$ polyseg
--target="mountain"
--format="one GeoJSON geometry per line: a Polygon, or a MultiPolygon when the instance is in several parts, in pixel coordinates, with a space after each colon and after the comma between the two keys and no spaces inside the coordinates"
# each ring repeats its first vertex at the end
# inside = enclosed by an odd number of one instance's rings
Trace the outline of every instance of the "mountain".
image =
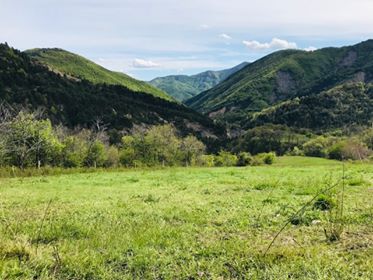
{"type": "Polygon", "coordinates": [[[208,71],[194,75],[190,76],[184,75],[175,75],[157,78],[156,78],[149,82],[152,85],[164,91],[177,100],[182,102],[196,95],[213,87],[229,77],[236,72],[240,70],[248,64],[246,61],[234,67],[229,69],[218,71],[208,71]]]}
{"type": "MultiPolygon", "coordinates": [[[[356,121],[358,111],[346,110],[342,108],[351,106],[355,103],[363,105],[365,98],[372,99],[370,85],[373,81],[373,40],[369,40],[353,46],[338,48],[326,48],[311,52],[296,50],[290,50],[278,51],[250,64],[213,88],[202,93],[190,99],[185,103],[190,107],[214,118],[239,127],[252,126],[258,123],[270,122],[315,128],[327,127],[328,122],[338,125],[335,121],[329,118],[344,118],[349,116],[356,121]],[[298,115],[301,121],[285,121],[286,117],[298,115]],[[316,109],[308,119],[306,112],[312,112],[312,108],[316,109]],[[325,125],[320,125],[321,120],[325,121],[325,125]],[[341,110],[336,114],[336,109],[341,110]],[[359,89],[364,86],[364,90],[359,89]]],[[[364,114],[367,113],[368,107],[364,107],[364,114]]]]}
{"type": "Polygon", "coordinates": [[[157,124],[172,123],[184,134],[192,133],[199,136],[212,139],[224,137],[224,129],[215,125],[210,119],[178,103],[159,98],[146,93],[136,92],[120,85],[95,84],[85,80],[72,79],[58,74],[30,58],[28,53],[21,52],[10,47],[6,44],[0,44],[0,102],[15,106],[21,105],[32,110],[41,108],[54,124],[62,124],[69,127],[90,127],[95,119],[100,118],[112,132],[120,133],[139,126],[144,127],[157,124]]]}
{"type": "Polygon", "coordinates": [[[248,122],[246,127],[254,127],[269,123],[285,125],[289,127],[300,128],[309,128],[319,130],[328,130],[332,128],[350,127],[356,125],[365,125],[370,124],[373,119],[373,83],[366,84],[362,82],[349,82],[317,94],[309,95],[292,99],[267,108],[258,113],[253,115],[252,119],[248,122]]]}
{"type": "Polygon", "coordinates": [[[123,73],[110,71],[79,55],[57,48],[44,48],[40,49],[35,49],[27,50],[26,52],[31,58],[40,63],[49,67],[53,71],[67,76],[73,78],[84,79],[96,84],[120,85],[126,87],[131,90],[137,92],[143,92],[168,100],[174,100],[171,97],[161,90],[152,86],[145,82],[137,80],[123,73]]]}

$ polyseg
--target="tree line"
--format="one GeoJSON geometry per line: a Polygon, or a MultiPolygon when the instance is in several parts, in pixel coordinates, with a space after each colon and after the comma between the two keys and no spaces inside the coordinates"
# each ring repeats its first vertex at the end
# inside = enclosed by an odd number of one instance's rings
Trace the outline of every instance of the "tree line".
{"type": "Polygon", "coordinates": [[[70,129],[61,125],[53,126],[51,121],[43,116],[42,111],[30,112],[24,109],[16,111],[1,104],[0,109],[0,166],[13,166],[21,168],[38,168],[47,166],[54,167],[74,168],[85,167],[116,167],[120,166],[129,167],[176,166],[236,166],[255,165],[263,163],[271,164],[276,156],[272,153],[259,155],[253,158],[249,153],[243,152],[236,154],[221,150],[217,155],[206,154],[206,147],[204,143],[192,135],[182,137],[174,126],[168,124],[155,126],[147,128],[139,128],[130,134],[123,136],[118,144],[110,144],[109,137],[105,125],[98,119],[93,122],[90,129],[84,128],[70,129]]]}

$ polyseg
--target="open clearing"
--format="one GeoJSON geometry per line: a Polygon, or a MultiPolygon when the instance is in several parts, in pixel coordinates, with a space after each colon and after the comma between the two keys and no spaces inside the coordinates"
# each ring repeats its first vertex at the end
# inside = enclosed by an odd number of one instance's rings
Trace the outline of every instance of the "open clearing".
{"type": "Polygon", "coordinates": [[[263,254],[272,239],[286,221],[321,189],[340,180],[342,176],[342,163],[319,159],[283,157],[273,166],[234,168],[172,168],[153,170],[125,170],[25,178],[0,178],[0,278],[7,279],[233,279],[373,279],[373,164],[346,164],[346,186],[344,210],[345,225],[341,240],[331,243],[326,241],[324,229],[330,227],[329,214],[309,207],[300,220],[299,224],[286,227],[267,254],[263,254]]]}

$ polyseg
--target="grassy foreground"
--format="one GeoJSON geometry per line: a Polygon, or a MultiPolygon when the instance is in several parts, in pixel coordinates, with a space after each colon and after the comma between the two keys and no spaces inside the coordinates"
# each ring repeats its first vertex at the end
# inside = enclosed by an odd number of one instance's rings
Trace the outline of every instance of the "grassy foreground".
{"type": "Polygon", "coordinates": [[[282,158],[273,166],[238,168],[175,168],[155,170],[135,170],[74,174],[24,178],[0,178],[0,279],[7,279],[351,279],[373,279],[373,166],[366,164],[350,164],[346,165],[345,228],[340,242],[331,243],[326,241],[323,229],[328,227],[328,214],[310,207],[304,214],[299,224],[287,226],[265,257],[263,253],[274,236],[290,216],[322,188],[339,180],[342,175],[341,163],[318,159],[294,158],[282,158]]]}

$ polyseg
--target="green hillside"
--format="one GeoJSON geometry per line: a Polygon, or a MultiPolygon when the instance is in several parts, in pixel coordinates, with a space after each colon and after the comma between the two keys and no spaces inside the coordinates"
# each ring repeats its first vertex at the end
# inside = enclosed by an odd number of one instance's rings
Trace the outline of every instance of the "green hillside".
{"type": "Polygon", "coordinates": [[[281,103],[275,106],[270,107],[256,114],[254,114],[248,125],[252,127],[269,123],[286,125],[291,127],[304,128],[310,128],[318,130],[336,128],[346,126],[350,127],[353,125],[368,125],[373,119],[373,84],[355,83],[347,83],[318,94],[296,98],[281,103]]]}
{"type": "Polygon", "coordinates": [[[249,63],[244,62],[234,67],[229,69],[218,71],[208,71],[194,75],[190,76],[184,75],[175,75],[157,78],[156,78],[149,82],[152,85],[164,91],[177,100],[184,101],[194,96],[215,86],[230,76],[243,68],[249,63]]]}
{"type": "Polygon", "coordinates": [[[190,133],[207,138],[216,138],[224,135],[224,129],[219,128],[208,118],[180,104],[155,97],[151,95],[139,92],[135,92],[123,86],[103,84],[94,84],[86,80],[78,81],[70,78],[66,78],[31,60],[29,55],[14,49],[5,44],[0,44],[0,102],[16,106],[21,105],[31,110],[43,109],[46,115],[55,124],[61,123],[68,127],[90,127],[95,119],[99,118],[106,124],[110,130],[118,132],[127,131],[135,126],[147,127],[153,125],[169,123],[173,124],[184,134],[190,133]]]}
{"type": "MultiPolygon", "coordinates": [[[[288,50],[276,52],[261,59],[249,65],[215,87],[187,101],[186,104],[192,108],[218,119],[232,123],[244,125],[250,120],[253,114],[276,104],[299,97],[318,94],[350,81],[370,84],[373,80],[373,39],[353,46],[340,48],[326,48],[311,52],[296,50],[288,50]]],[[[310,103],[312,99],[307,99],[310,103]]]]}
{"type": "Polygon", "coordinates": [[[137,80],[123,73],[110,71],[79,55],[57,48],[51,49],[37,49],[27,50],[26,53],[41,63],[46,65],[54,71],[63,74],[80,79],[85,79],[96,84],[102,84],[104,83],[112,85],[119,85],[124,86],[133,91],[147,93],[168,100],[174,100],[171,97],[161,90],[152,86],[145,82],[137,80]]]}

